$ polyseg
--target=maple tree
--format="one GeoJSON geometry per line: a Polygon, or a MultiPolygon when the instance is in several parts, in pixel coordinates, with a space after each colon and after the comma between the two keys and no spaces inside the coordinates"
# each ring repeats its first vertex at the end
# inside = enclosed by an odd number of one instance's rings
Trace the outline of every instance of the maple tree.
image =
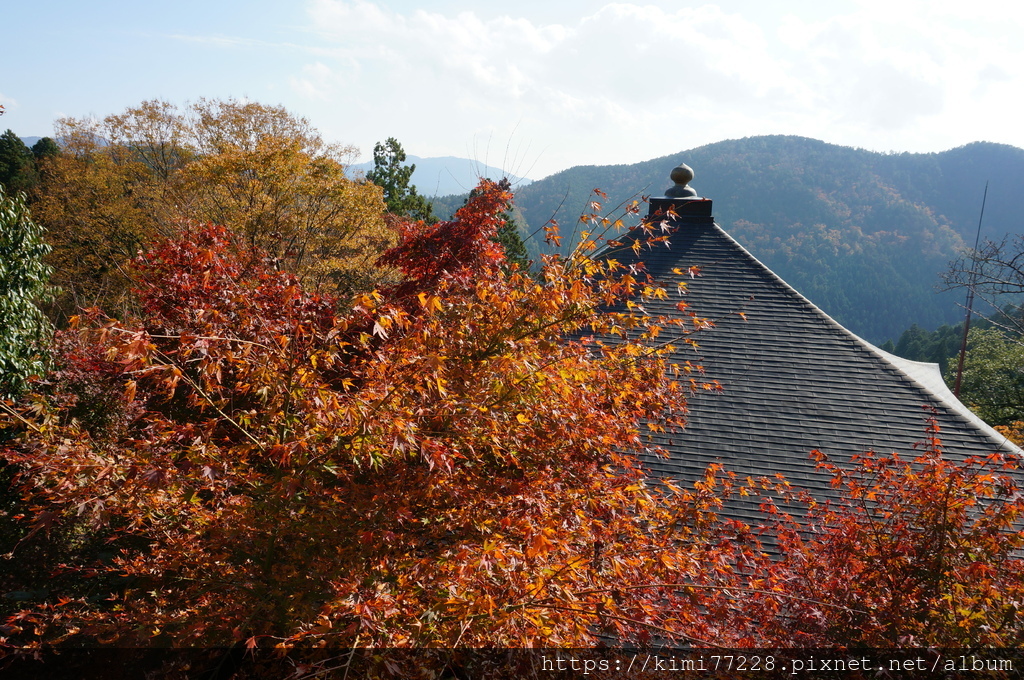
{"type": "Polygon", "coordinates": [[[728,628],[737,644],[765,647],[960,648],[1019,646],[1024,636],[1021,602],[1024,595],[1024,563],[1019,552],[1024,543],[1024,500],[1014,476],[1020,461],[998,454],[956,462],[943,453],[937,424],[932,420],[916,456],[866,452],[841,466],[815,451],[819,467],[832,474],[837,497],[829,502],[779,483],[777,500],[768,500],[764,506],[769,521],[760,538],[770,537],[778,557],[763,556],[742,570],[726,574],[722,581],[749,589],[743,615],[732,619],[728,628]]]}
{"type": "Polygon", "coordinates": [[[747,544],[721,539],[713,512],[719,500],[714,472],[693,490],[647,483],[634,453],[656,451],[647,434],[683,425],[687,394],[710,388],[695,365],[671,363],[670,328],[685,343],[693,318],[649,319],[635,300],[668,294],[637,270],[585,255],[547,258],[541,281],[507,264],[493,239],[510,195],[496,184],[485,183],[452,223],[405,223],[400,242],[383,260],[403,273],[401,284],[357,297],[344,315],[333,300],[305,292],[292,275],[267,267],[238,236],[219,226],[163,243],[135,260],[142,314],[136,323],[120,323],[94,310],[62,335],[64,361],[49,390],[3,423],[21,434],[2,454],[19,472],[27,523],[11,554],[49,536],[91,537],[87,548],[45,568],[72,584],[18,609],[7,622],[21,644],[69,641],[129,644],[312,644],[388,646],[589,646],[600,633],[641,644],[657,636],[696,641],[709,628],[705,611],[722,611],[736,602],[716,589],[683,588],[735,563],[747,544]],[[120,395],[120,399],[81,399],[83,394],[120,395]]]}
{"type": "MultiPolygon", "coordinates": [[[[636,453],[658,453],[649,435],[683,426],[691,391],[715,388],[694,365],[671,360],[692,329],[707,326],[681,303],[675,319],[648,317],[643,300],[671,294],[637,268],[590,256],[610,222],[589,214],[572,257],[547,256],[538,279],[507,261],[494,237],[511,196],[499,185],[485,182],[451,223],[402,223],[398,243],[381,261],[402,275],[399,284],[356,296],[348,305],[308,291],[242,234],[213,225],[158,243],[133,261],[140,315],[120,322],[93,309],[57,335],[57,365],[37,394],[3,414],[5,472],[20,495],[9,514],[4,585],[20,596],[6,603],[2,645],[234,645],[330,655],[345,647],[590,647],[602,637],[627,645],[851,646],[1018,644],[1022,501],[1001,457],[956,465],[944,458],[934,427],[915,460],[865,453],[851,469],[820,460],[845,502],[829,504],[789,489],[783,479],[739,481],[714,466],[690,488],[648,479],[636,453]],[[765,531],[718,516],[732,495],[745,502],[772,492],[765,531]]],[[[622,247],[664,247],[666,235],[644,223],[622,247]]]]}

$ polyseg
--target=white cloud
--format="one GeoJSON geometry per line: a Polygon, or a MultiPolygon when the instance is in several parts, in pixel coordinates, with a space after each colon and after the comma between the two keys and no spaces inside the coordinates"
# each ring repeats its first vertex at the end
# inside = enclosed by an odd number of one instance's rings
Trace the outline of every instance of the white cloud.
{"type": "MultiPolygon", "coordinates": [[[[337,86],[341,79],[332,68],[318,61],[313,63],[304,65],[300,76],[292,77],[290,81],[292,88],[303,96],[314,99],[328,101],[337,93],[337,86]]],[[[358,70],[359,66],[357,60],[349,59],[348,66],[354,70],[358,70]]]]}
{"type": "MultiPolygon", "coordinates": [[[[622,2],[599,6],[571,20],[548,24],[531,16],[489,15],[468,11],[393,10],[368,0],[313,0],[307,5],[312,27],[322,41],[314,56],[291,80],[295,92],[333,107],[339,132],[365,136],[357,143],[369,149],[373,140],[395,135],[416,155],[459,154],[478,139],[518,127],[516,134],[546,149],[538,165],[541,173],[576,164],[635,161],[726,138],[768,133],[802,134],[840,143],[881,149],[950,146],[980,136],[969,128],[981,105],[998,105],[1022,85],[1024,56],[1012,32],[1024,26],[1024,9],[1001,21],[965,19],[962,5],[950,1],[897,3],[861,0],[846,14],[813,18],[786,13],[784,4],[775,17],[725,11],[726,2],[684,7],[622,2]],[[960,141],[948,128],[959,124],[968,138],[960,141]]],[[[1009,132],[1009,122],[995,122],[989,114],[987,123],[1009,132]]],[[[1018,133],[1009,143],[1024,143],[1018,133]]]]}

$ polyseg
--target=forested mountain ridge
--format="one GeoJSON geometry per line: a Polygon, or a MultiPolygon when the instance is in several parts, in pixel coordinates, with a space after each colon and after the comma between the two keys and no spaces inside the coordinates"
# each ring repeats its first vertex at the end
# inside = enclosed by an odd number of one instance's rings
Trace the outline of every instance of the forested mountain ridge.
{"type": "Polygon", "coordinates": [[[590,191],[597,187],[608,194],[607,206],[614,206],[635,195],[661,195],[671,183],[667,173],[681,161],[695,168],[694,188],[703,196],[713,199],[716,221],[763,262],[844,325],[874,343],[897,337],[914,322],[927,329],[958,321],[960,294],[936,292],[940,274],[966,242],[972,244],[986,179],[990,184],[983,235],[993,238],[1021,230],[1024,213],[1024,150],[1006,145],[980,142],[940,153],[876,153],[794,136],[766,136],[724,141],[631,165],[573,167],[517,190],[516,201],[533,231],[557,213],[560,222],[567,223],[586,205],[590,191]]]}

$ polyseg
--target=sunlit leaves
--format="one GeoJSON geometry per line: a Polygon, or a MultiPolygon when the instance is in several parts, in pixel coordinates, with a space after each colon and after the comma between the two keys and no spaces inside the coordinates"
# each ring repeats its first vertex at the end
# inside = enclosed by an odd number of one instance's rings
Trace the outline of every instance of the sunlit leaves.
{"type": "Polygon", "coordinates": [[[50,288],[48,282],[52,269],[42,261],[50,249],[43,241],[43,231],[32,219],[22,196],[8,196],[0,184],[0,400],[20,395],[30,376],[44,374],[47,364],[47,346],[52,328],[39,306],[49,296],[50,288]]]}
{"type": "MultiPolygon", "coordinates": [[[[642,643],[656,630],[686,631],[701,624],[700,608],[656,605],[676,597],[673,587],[643,587],[654,577],[667,584],[698,577],[705,564],[708,522],[680,522],[680,517],[703,518],[715,501],[714,489],[696,494],[645,483],[632,453],[658,450],[649,433],[679,430],[690,390],[704,386],[696,366],[671,364],[672,343],[650,344],[643,337],[686,342],[686,328],[644,314],[643,298],[665,295],[644,273],[586,257],[548,258],[539,280],[505,265],[503,251],[493,240],[510,197],[501,186],[485,182],[452,223],[402,225],[399,244],[384,260],[404,276],[399,285],[355,297],[346,306],[306,293],[289,274],[272,270],[240,233],[209,226],[161,243],[134,262],[142,317],[122,324],[94,311],[82,318],[76,337],[77,372],[47,396],[51,426],[24,434],[5,454],[25,467],[26,493],[65,513],[64,522],[85,507],[118,552],[104,573],[147,583],[146,589],[112,588],[117,607],[91,606],[43,614],[51,637],[70,627],[107,639],[148,643],[153,636],[183,644],[227,644],[239,640],[395,645],[589,645],[598,630],[642,643]],[[72,386],[85,384],[135,405],[99,419],[69,418],[72,386]]],[[[714,558],[725,569],[734,546],[725,542],[714,558]]],[[[69,564],[83,573],[95,565],[69,564]]]]}
{"type": "Polygon", "coordinates": [[[998,455],[956,463],[943,454],[934,422],[920,452],[914,457],[869,452],[857,457],[851,470],[819,456],[819,466],[833,475],[833,486],[842,493],[837,501],[825,504],[800,494],[786,493],[790,503],[766,506],[778,522],[774,529],[781,558],[763,567],[762,582],[780,596],[757,595],[750,600],[757,622],[749,640],[758,645],[795,644],[810,646],[854,645],[872,647],[907,646],[962,647],[1019,645],[1024,636],[1019,604],[1024,593],[1024,564],[1018,551],[1024,546],[1024,535],[1020,528],[1024,503],[1013,475],[1018,463],[998,455]],[[795,520],[783,513],[806,507],[806,515],[795,520]]]}
{"type": "Polygon", "coordinates": [[[326,144],[308,122],[278,107],[236,100],[200,100],[181,108],[155,99],[102,119],[62,119],[56,123],[63,153],[43,163],[41,184],[33,205],[40,221],[55,234],[53,264],[70,297],[64,304],[86,306],[102,301],[112,314],[131,284],[124,265],[160,237],[180,236],[196,223],[214,222],[228,227],[265,255],[277,258],[278,266],[298,275],[307,288],[325,287],[346,295],[390,280],[388,271],[371,266],[380,253],[395,242],[393,233],[383,225],[384,206],[379,187],[346,177],[345,169],[354,149],[326,144]]]}

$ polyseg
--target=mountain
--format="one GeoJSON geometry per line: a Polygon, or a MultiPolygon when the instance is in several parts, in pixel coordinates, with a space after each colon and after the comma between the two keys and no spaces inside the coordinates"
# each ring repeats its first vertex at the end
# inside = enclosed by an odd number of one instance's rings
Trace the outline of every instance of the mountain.
{"type": "MultiPolygon", "coordinates": [[[[455,195],[466,195],[476,186],[480,177],[488,177],[496,180],[507,176],[514,186],[522,186],[529,184],[531,180],[515,176],[500,169],[473,160],[449,156],[428,158],[407,155],[406,164],[415,164],[416,168],[412,176],[411,184],[415,185],[419,193],[427,197],[455,195]]],[[[353,170],[359,170],[365,173],[373,169],[373,161],[351,166],[353,170]]]]}
{"type": "Polygon", "coordinates": [[[830,315],[862,337],[877,344],[896,337],[913,323],[928,329],[960,320],[961,292],[938,292],[939,276],[966,243],[973,244],[986,179],[990,183],[982,236],[994,239],[1024,230],[1024,150],[1011,146],[980,142],[940,153],[876,153],[794,136],[765,136],[720,142],[631,165],[574,167],[517,189],[516,200],[532,231],[556,214],[561,223],[570,225],[587,204],[592,189],[599,188],[608,194],[605,206],[615,206],[641,194],[660,195],[670,186],[669,171],[682,161],[696,171],[692,185],[700,195],[713,199],[716,221],[752,253],[830,315]]]}

